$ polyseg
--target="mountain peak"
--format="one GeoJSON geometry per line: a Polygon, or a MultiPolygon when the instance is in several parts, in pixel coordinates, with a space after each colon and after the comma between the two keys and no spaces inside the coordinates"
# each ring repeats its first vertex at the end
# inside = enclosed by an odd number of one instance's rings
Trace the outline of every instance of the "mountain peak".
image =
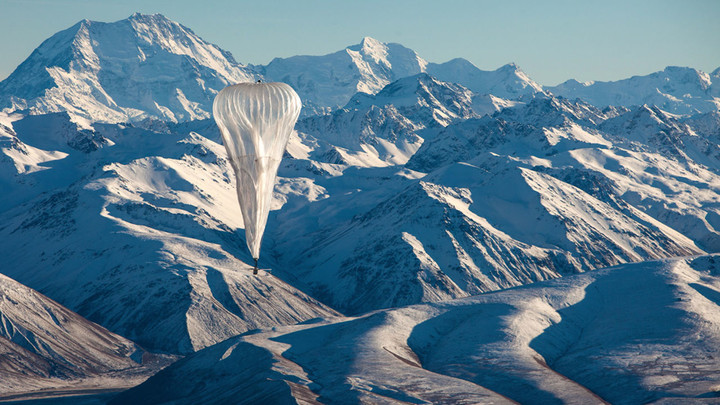
{"type": "Polygon", "coordinates": [[[306,107],[303,111],[312,111],[314,107],[323,107],[336,108],[344,105],[358,92],[375,94],[388,84],[400,78],[410,76],[424,71],[427,64],[415,51],[395,43],[384,43],[370,37],[364,37],[360,43],[349,46],[342,50],[327,55],[315,56],[306,55],[275,59],[263,70],[266,80],[282,81],[290,85],[297,91],[306,107]]]}
{"type": "Polygon", "coordinates": [[[237,63],[231,54],[205,41],[187,28],[159,14],[144,14],[136,13],[125,19],[109,23],[84,20],[46,40],[4,81],[0,83],[0,108],[25,109],[35,113],[67,111],[75,122],[124,122],[155,118],[175,122],[209,117],[213,98],[217,91],[230,84],[253,80],[254,74],[250,69],[237,63]]]}
{"type": "Polygon", "coordinates": [[[385,47],[384,43],[378,40],[368,36],[364,37],[363,37],[359,45],[362,48],[370,48],[385,47]]]}
{"type": "Polygon", "coordinates": [[[591,85],[594,84],[594,81],[589,81],[581,82],[573,78],[567,80],[556,87],[558,87],[562,86],[568,88],[576,89],[577,88],[586,87],[591,85]]]}
{"type": "Polygon", "coordinates": [[[174,22],[166,17],[162,14],[158,13],[148,14],[141,13],[139,12],[135,12],[130,16],[126,19],[133,20],[163,20],[175,23],[174,22]]]}
{"type": "Polygon", "coordinates": [[[399,79],[385,86],[381,91],[374,95],[359,93],[352,97],[344,108],[348,110],[368,110],[375,106],[383,108],[388,107],[395,108],[416,124],[423,126],[445,126],[460,119],[464,119],[475,116],[472,106],[473,105],[472,92],[458,84],[441,81],[424,72],[399,79]]]}
{"type": "Polygon", "coordinates": [[[677,80],[682,85],[692,85],[697,86],[703,90],[705,90],[711,86],[712,82],[710,75],[694,68],[675,66],[668,66],[663,71],[664,74],[677,80]]]}

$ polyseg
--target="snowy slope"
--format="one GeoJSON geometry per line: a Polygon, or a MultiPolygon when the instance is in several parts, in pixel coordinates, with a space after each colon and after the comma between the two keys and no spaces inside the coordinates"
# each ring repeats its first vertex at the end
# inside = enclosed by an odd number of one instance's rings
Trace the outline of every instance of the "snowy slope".
{"type": "MultiPolygon", "coordinates": [[[[401,183],[391,168],[381,172],[384,179],[372,183],[355,179],[364,169],[315,177],[314,184],[323,188],[324,196],[295,209],[287,207],[276,216],[285,227],[271,232],[279,265],[295,269],[306,285],[303,290],[346,314],[387,307],[463,296],[626,262],[715,251],[720,247],[715,219],[720,199],[720,160],[696,145],[713,146],[711,139],[698,136],[689,126],[646,108],[630,111],[612,109],[601,111],[589,105],[550,98],[539,98],[481,119],[468,119],[448,126],[422,145],[405,167],[431,174],[414,174],[401,183]]],[[[289,171],[282,175],[299,175],[289,171]]]]}
{"type": "MultiPolygon", "coordinates": [[[[293,136],[281,171],[260,265],[274,268],[273,277],[248,278],[241,219],[216,128],[209,119],[173,125],[150,120],[130,125],[96,124],[94,130],[80,129],[65,115],[3,116],[4,162],[11,191],[3,202],[0,235],[6,242],[0,248],[8,266],[1,271],[48,295],[86,317],[149,348],[185,354],[257,327],[287,324],[336,313],[329,306],[346,313],[466,296],[620,263],[718,250],[718,159],[697,146],[713,140],[672,117],[652,109],[606,110],[542,96],[480,119],[472,118],[467,91],[424,75],[397,81],[373,97],[357,95],[365,111],[398,111],[393,118],[407,132],[386,130],[387,115],[350,111],[330,115],[337,120],[293,136]],[[435,110],[452,112],[410,160],[408,168],[343,157],[334,160],[323,151],[361,148],[365,139],[375,142],[413,139],[435,110]],[[410,165],[426,153],[439,158],[426,165],[410,165]],[[367,128],[366,138],[346,127],[367,128]]],[[[307,118],[301,126],[322,118],[307,118]]]]}
{"type": "Polygon", "coordinates": [[[666,111],[677,114],[691,115],[700,112],[718,111],[720,107],[720,78],[717,74],[717,69],[712,75],[692,68],[670,66],[663,70],[644,76],[636,76],[626,79],[608,82],[589,82],[581,83],[575,80],[570,80],[553,87],[544,88],[558,96],[574,99],[579,98],[598,107],[612,106],[636,106],[645,104],[654,105],[666,111]]]}
{"type": "Polygon", "coordinates": [[[389,84],[376,94],[356,93],[345,107],[330,114],[307,117],[299,121],[296,128],[317,142],[309,156],[316,161],[364,166],[402,165],[416,152],[426,137],[432,137],[437,130],[451,123],[478,116],[474,109],[479,105],[474,100],[474,94],[462,86],[439,81],[426,74],[422,73],[417,75],[403,78],[389,84]]]}
{"type": "MultiPolygon", "coordinates": [[[[2,212],[2,253],[8,265],[2,272],[50,296],[83,315],[150,348],[182,353],[199,349],[256,327],[285,324],[336,313],[326,305],[346,313],[460,297],[621,263],[717,250],[718,176],[711,159],[688,142],[668,144],[684,154],[663,156],[662,132],[688,131],[692,128],[651,110],[600,111],[589,106],[550,98],[538,98],[488,117],[465,119],[460,115],[426,144],[444,157],[441,164],[416,167],[431,174],[425,175],[398,166],[376,167],[362,162],[317,160],[318,139],[303,133],[292,137],[276,191],[276,199],[263,248],[263,259],[277,277],[248,278],[241,219],[216,128],[209,120],[173,125],[147,121],[136,126],[95,124],[95,131],[77,129],[64,114],[5,118],[7,137],[15,144],[36,148],[38,155],[23,155],[7,148],[18,198],[2,212]],[[86,150],[73,147],[70,141],[79,136],[104,141],[86,150]],[[24,158],[40,162],[37,170],[17,171],[24,158]],[[454,149],[441,146],[455,139],[470,142],[454,149]],[[628,135],[633,125],[649,130],[628,135]],[[698,164],[691,156],[708,158],[705,165],[698,164]],[[42,239],[40,247],[28,242],[42,239]]],[[[462,91],[439,103],[418,103],[417,93],[402,91],[395,110],[411,107],[413,119],[432,116],[433,109],[457,105],[470,110],[462,91]]],[[[315,133],[327,146],[361,144],[350,129],[334,137],[330,128],[342,129],[347,122],[340,120],[315,133]]],[[[373,109],[390,105],[392,85],[377,97],[357,96],[373,109]]],[[[383,122],[368,114],[363,121],[381,141],[383,122]]],[[[424,75],[413,80],[426,79],[440,90],[453,89],[424,75]]],[[[411,130],[420,125],[400,115],[411,130]]]]}
{"type": "Polygon", "coordinates": [[[346,106],[347,109],[363,109],[373,105],[383,107],[392,105],[412,121],[418,124],[431,127],[436,126],[446,126],[452,122],[473,117],[477,114],[473,110],[473,93],[465,88],[456,84],[440,81],[425,73],[400,79],[386,86],[376,94],[359,93],[352,97],[346,106]]]}
{"type": "Polygon", "coordinates": [[[44,389],[69,389],[76,390],[94,388],[128,387],[138,384],[174,360],[173,356],[160,356],[145,351],[134,343],[86,320],[39,293],[5,276],[0,274],[0,364],[0,396],[44,389]]]}
{"type": "Polygon", "coordinates": [[[135,121],[150,117],[171,121],[183,121],[209,117],[214,95],[226,85],[253,80],[254,74],[250,69],[237,63],[229,53],[201,39],[189,29],[158,14],[144,15],[136,13],[127,19],[109,23],[84,20],[44,41],[7,79],[0,83],[0,107],[12,110],[28,110],[34,114],[67,111],[75,122],[120,122],[135,121]]]}
{"type": "Polygon", "coordinates": [[[462,121],[447,127],[435,137],[424,144],[407,164],[407,168],[428,172],[450,163],[469,160],[478,154],[490,150],[511,156],[526,156],[533,155],[538,157],[573,148],[580,148],[596,145],[607,147],[611,143],[601,135],[583,130],[616,115],[616,110],[601,111],[583,103],[573,103],[555,98],[537,97],[528,102],[506,108],[490,117],[462,121]]]}
{"type": "Polygon", "coordinates": [[[274,276],[253,277],[246,262],[252,261],[244,249],[242,221],[222,145],[192,132],[153,131],[130,126],[96,125],[97,135],[108,141],[105,146],[89,152],[76,150],[67,145],[61,132],[56,140],[35,136],[50,123],[58,127],[73,127],[65,115],[65,124],[59,125],[60,115],[29,116],[12,123],[17,139],[30,144],[45,140],[44,147],[54,147],[68,154],[63,158],[44,162],[45,170],[23,172],[10,193],[24,196],[17,205],[8,207],[0,214],[3,263],[1,272],[48,295],[84,316],[151,349],[180,353],[196,350],[257,327],[291,323],[318,316],[331,315],[333,311],[274,276]],[[25,184],[39,185],[29,191],[25,184]]]}
{"type": "Polygon", "coordinates": [[[631,404],[657,401],[710,403],[717,400],[717,388],[720,381],[720,269],[716,255],[695,258],[642,263],[600,270],[524,287],[457,300],[385,310],[353,318],[343,318],[247,334],[207,348],[167,368],[143,384],[118,396],[113,403],[193,403],[198,401],[220,403],[232,399],[241,403],[273,402],[326,403],[562,403],[574,404],[597,403],[631,404]]]}
{"type": "Polygon", "coordinates": [[[429,171],[454,162],[467,161],[488,152],[511,157],[534,167],[544,167],[544,172],[576,187],[632,216],[639,210],[690,238],[702,249],[715,252],[720,247],[717,221],[720,179],[720,140],[710,115],[699,121],[689,120],[682,122],[654,107],[642,106],[629,111],[608,110],[600,111],[586,105],[553,99],[536,99],[527,104],[504,110],[492,117],[466,121],[447,127],[437,136],[424,144],[405,166],[414,170],[429,171]]]}
{"type": "MultiPolygon", "coordinates": [[[[478,165],[455,164],[429,175],[363,213],[343,222],[329,224],[306,236],[293,231],[295,238],[275,242],[274,248],[282,265],[295,268],[308,287],[305,291],[344,313],[354,314],[380,308],[459,297],[528,283],[619,263],[702,252],[691,240],[644,214],[628,208],[626,213],[616,204],[604,202],[538,168],[529,167],[509,159],[490,156],[486,161],[472,161],[478,165]]],[[[331,197],[318,202],[320,209],[333,203],[331,197]]]]}

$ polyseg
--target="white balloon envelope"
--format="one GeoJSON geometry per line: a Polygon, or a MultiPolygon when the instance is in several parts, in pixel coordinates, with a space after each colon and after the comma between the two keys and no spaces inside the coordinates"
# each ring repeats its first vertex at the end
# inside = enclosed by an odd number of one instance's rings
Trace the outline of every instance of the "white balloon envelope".
{"type": "Polygon", "coordinates": [[[286,83],[263,83],[257,82],[232,85],[221,90],[215,98],[213,106],[213,114],[220,131],[231,164],[236,176],[237,193],[245,228],[247,245],[256,264],[259,257],[261,241],[267,221],[277,172],[290,135],[298,118],[301,107],[301,100],[295,91],[286,83]]]}

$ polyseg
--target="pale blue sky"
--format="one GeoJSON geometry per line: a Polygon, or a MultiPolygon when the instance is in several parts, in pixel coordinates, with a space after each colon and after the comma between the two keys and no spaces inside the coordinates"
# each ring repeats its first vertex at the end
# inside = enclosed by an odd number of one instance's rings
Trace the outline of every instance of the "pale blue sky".
{"type": "Polygon", "coordinates": [[[614,80],[661,70],[667,65],[690,66],[709,72],[720,66],[720,0],[604,0],[587,1],[553,0],[447,0],[443,1],[403,0],[358,0],[354,1],[300,0],[258,0],[254,1],[220,0],[0,0],[0,80],[5,78],[47,37],[85,18],[108,22],[126,18],[134,12],[160,13],[193,29],[195,33],[229,51],[242,63],[266,64],[274,57],[286,57],[299,54],[319,55],[329,53],[360,42],[362,36],[370,36],[384,42],[397,42],[415,50],[429,62],[443,62],[456,57],[466,58],[482,69],[491,70],[514,61],[532,78],[543,85],[554,85],[572,77],[578,80],[614,80]]]}

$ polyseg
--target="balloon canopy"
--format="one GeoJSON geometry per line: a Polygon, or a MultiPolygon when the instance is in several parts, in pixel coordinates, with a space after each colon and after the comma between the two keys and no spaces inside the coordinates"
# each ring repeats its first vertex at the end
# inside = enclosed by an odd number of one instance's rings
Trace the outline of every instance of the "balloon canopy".
{"type": "Polygon", "coordinates": [[[243,83],[227,87],[220,91],[214,100],[213,109],[214,118],[219,128],[232,166],[236,176],[237,192],[244,223],[248,248],[256,262],[259,257],[261,241],[267,221],[277,172],[284,151],[301,109],[301,100],[295,91],[286,83],[261,83],[243,83]]]}

